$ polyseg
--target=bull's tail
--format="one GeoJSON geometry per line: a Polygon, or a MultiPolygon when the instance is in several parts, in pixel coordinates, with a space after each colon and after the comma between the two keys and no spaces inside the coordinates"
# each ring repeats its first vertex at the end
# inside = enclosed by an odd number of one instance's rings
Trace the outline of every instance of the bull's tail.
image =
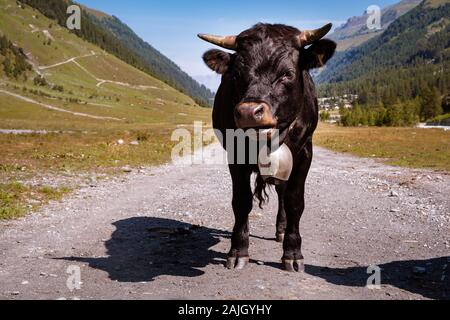
{"type": "Polygon", "coordinates": [[[262,210],[263,205],[264,205],[269,202],[269,195],[267,191],[267,189],[269,186],[259,173],[258,173],[255,183],[254,198],[259,202],[259,206],[262,210]]]}

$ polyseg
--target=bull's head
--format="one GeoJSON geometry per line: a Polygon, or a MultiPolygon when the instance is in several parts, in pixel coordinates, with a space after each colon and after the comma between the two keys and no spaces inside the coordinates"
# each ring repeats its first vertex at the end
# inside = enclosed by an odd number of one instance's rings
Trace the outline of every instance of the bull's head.
{"type": "Polygon", "coordinates": [[[215,36],[199,34],[199,38],[234,52],[230,53],[219,50],[211,50],[205,53],[203,57],[204,61],[212,70],[233,80],[236,94],[235,118],[236,126],[243,129],[253,128],[258,129],[270,129],[277,128],[284,131],[298,115],[302,104],[303,92],[303,71],[321,67],[334,55],[336,45],[333,41],[321,39],[332,29],[331,23],[317,30],[300,31],[295,28],[282,25],[259,24],[237,36],[215,36]]]}

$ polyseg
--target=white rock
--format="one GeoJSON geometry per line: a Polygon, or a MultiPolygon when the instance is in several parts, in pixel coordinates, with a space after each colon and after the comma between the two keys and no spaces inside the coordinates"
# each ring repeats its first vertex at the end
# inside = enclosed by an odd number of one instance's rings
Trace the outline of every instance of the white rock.
{"type": "Polygon", "coordinates": [[[126,166],[122,168],[122,171],[126,173],[131,173],[132,172],[132,168],[128,166],[126,166]]]}
{"type": "Polygon", "coordinates": [[[389,196],[392,197],[399,197],[399,194],[395,191],[391,190],[393,191],[391,191],[389,196]]]}

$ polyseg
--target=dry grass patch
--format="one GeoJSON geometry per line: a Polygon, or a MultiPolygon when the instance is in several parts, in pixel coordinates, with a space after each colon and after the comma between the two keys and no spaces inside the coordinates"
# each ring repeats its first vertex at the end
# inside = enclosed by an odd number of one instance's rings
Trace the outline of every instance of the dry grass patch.
{"type": "Polygon", "coordinates": [[[26,186],[18,182],[0,183],[0,220],[12,219],[20,217],[26,214],[29,209],[36,209],[41,205],[46,204],[53,199],[53,201],[60,200],[65,195],[72,191],[67,187],[56,188],[45,186],[34,187],[30,186],[26,186]]]}
{"type": "Polygon", "coordinates": [[[321,124],[315,136],[315,144],[338,152],[349,153],[364,157],[380,158],[387,163],[393,165],[415,168],[426,168],[450,171],[450,132],[442,130],[436,129],[400,128],[376,128],[372,127],[352,128],[346,128],[325,124],[321,124]]]}

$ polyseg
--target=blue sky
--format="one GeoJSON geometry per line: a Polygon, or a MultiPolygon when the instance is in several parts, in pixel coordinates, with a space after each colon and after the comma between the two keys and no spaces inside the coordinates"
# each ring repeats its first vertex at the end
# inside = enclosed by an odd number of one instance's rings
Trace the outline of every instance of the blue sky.
{"type": "Polygon", "coordinates": [[[212,73],[204,65],[201,59],[202,53],[212,46],[197,39],[196,34],[200,33],[223,34],[236,34],[258,22],[277,22],[292,25],[301,29],[318,27],[328,22],[333,22],[335,26],[342,24],[351,16],[359,15],[371,5],[377,5],[384,7],[400,0],[310,0],[306,1],[296,0],[243,0],[239,1],[231,0],[183,0],[148,1],[138,0],[79,0],[80,3],[116,16],[128,25],[141,37],[170,58],[189,74],[206,83],[211,81],[212,73]]]}

